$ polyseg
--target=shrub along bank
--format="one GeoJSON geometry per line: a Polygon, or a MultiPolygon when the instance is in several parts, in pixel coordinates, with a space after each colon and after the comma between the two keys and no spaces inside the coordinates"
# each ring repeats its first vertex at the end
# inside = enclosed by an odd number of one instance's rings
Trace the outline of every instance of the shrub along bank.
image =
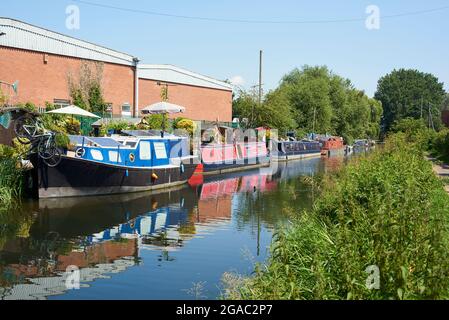
{"type": "Polygon", "coordinates": [[[432,172],[431,164],[424,159],[422,148],[404,133],[397,133],[389,138],[384,149],[373,153],[365,158],[355,160],[325,183],[321,196],[311,212],[302,212],[289,228],[276,233],[271,249],[271,256],[266,265],[258,265],[252,277],[225,285],[226,298],[241,299],[442,299],[448,297],[449,283],[449,259],[446,254],[449,241],[449,197],[442,188],[442,183],[432,172]],[[371,270],[379,270],[378,284],[376,274],[370,274],[365,271],[371,266],[371,270]]]}

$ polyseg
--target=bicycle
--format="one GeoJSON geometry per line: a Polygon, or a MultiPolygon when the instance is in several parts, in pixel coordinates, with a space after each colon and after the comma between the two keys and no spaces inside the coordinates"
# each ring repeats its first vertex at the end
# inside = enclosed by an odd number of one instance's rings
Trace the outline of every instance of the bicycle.
{"type": "Polygon", "coordinates": [[[50,167],[56,167],[62,161],[62,153],[57,146],[56,141],[56,133],[52,132],[47,132],[43,125],[43,122],[38,118],[33,117],[29,115],[24,115],[16,120],[14,128],[18,141],[25,145],[31,144],[30,152],[37,151],[38,155],[43,159],[44,163],[50,167]],[[38,132],[44,132],[41,134],[38,132]]]}

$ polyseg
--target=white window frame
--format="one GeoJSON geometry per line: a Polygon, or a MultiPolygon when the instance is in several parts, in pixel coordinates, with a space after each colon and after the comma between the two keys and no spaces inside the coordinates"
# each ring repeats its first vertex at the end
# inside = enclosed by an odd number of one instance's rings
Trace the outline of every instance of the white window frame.
{"type": "Polygon", "coordinates": [[[109,161],[112,162],[117,163],[121,163],[122,161],[121,157],[118,151],[110,150],[108,153],[109,161]],[[118,158],[118,162],[117,160],[118,158]]]}
{"type": "Polygon", "coordinates": [[[154,146],[155,154],[157,159],[166,159],[168,158],[166,145],[165,144],[164,142],[154,142],[154,146]]]}
{"type": "Polygon", "coordinates": [[[147,141],[141,141],[140,143],[139,154],[139,158],[144,161],[151,160],[152,157],[151,152],[151,143],[147,141]]]}
{"type": "Polygon", "coordinates": [[[92,158],[93,159],[97,161],[103,161],[104,159],[102,152],[99,150],[92,149],[91,151],[90,149],[90,151],[92,158]]]}

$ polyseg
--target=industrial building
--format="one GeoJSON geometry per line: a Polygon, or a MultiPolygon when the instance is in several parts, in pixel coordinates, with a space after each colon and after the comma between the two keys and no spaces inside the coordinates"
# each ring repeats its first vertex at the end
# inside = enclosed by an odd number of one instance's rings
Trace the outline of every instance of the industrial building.
{"type": "MultiPolygon", "coordinates": [[[[47,102],[63,106],[71,104],[70,89],[70,79],[78,78],[83,64],[91,64],[99,66],[103,95],[114,116],[139,116],[142,109],[151,104],[161,101],[161,88],[165,87],[168,92],[169,102],[181,105],[186,108],[185,117],[196,120],[219,121],[232,121],[232,86],[225,82],[171,65],[142,64],[136,56],[124,53],[15,20],[7,18],[0,18],[0,81],[6,83],[20,82],[18,93],[9,94],[15,104],[31,102],[40,107],[44,107],[47,102]]],[[[2,91],[8,94],[6,87],[2,86],[2,91]]]]}

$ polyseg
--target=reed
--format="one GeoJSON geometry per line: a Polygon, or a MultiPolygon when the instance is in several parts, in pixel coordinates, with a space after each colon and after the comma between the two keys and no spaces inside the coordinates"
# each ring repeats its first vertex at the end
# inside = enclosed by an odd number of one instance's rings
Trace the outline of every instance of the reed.
{"type": "Polygon", "coordinates": [[[8,156],[4,157],[0,157],[0,205],[4,208],[10,205],[11,203],[20,199],[22,195],[23,183],[23,173],[22,169],[18,167],[18,158],[9,154],[8,156]]]}
{"type": "Polygon", "coordinates": [[[276,234],[271,249],[271,256],[265,265],[257,265],[253,276],[225,287],[226,298],[234,299],[448,299],[449,281],[449,259],[446,254],[449,241],[449,196],[444,192],[441,181],[433,174],[431,166],[424,158],[422,148],[408,140],[405,134],[399,133],[389,138],[384,149],[361,159],[355,160],[331,178],[332,182],[323,186],[322,194],[312,210],[302,212],[291,224],[289,228],[281,230],[276,234]],[[366,286],[370,276],[365,270],[370,266],[376,266],[380,272],[378,289],[366,286]]]}

